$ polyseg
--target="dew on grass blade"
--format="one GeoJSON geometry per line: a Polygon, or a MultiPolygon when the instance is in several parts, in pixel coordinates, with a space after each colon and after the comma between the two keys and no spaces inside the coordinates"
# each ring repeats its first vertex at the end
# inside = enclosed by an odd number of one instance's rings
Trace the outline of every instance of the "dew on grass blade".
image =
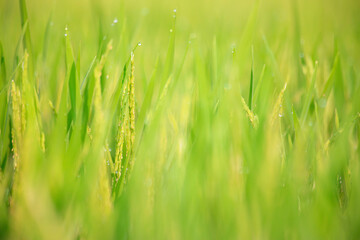
{"type": "Polygon", "coordinates": [[[118,23],[118,19],[116,18],[112,21],[111,26],[113,26],[118,23]]]}

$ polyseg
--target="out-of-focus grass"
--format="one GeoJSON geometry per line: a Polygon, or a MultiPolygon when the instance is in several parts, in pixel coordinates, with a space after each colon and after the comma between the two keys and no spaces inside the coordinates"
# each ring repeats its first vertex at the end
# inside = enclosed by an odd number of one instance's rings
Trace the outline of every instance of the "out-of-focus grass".
{"type": "Polygon", "coordinates": [[[214,1],[197,0],[167,1],[89,1],[1,0],[0,5],[0,168],[0,239],[185,239],[357,239],[360,235],[360,147],[360,44],[360,4],[356,1],[292,1],[278,0],[249,2],[232,0],[214,1]]]}

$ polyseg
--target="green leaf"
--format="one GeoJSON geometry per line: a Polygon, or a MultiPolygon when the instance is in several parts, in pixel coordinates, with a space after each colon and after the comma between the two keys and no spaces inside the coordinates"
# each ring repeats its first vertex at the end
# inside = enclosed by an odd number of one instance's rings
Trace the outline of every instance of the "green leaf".
{"type": "Polygon", "coordinates": [[[252,59],[251,70],[250,79],[249,96],[249,102],[248,100],[249,109],[252,110],[253,96],[253,89],[254,81],[253,77],[254,73],[254,56],[253,45],[252,47],[252,59]]]}
{"type": "Polygon", "coordinates": [[[70,72],[70,70],[74,61],[75,61],[72,45],[70,39],[68,27],[66,27],[65,30],[65,60],[67,72],[68,75],[70,72]]]}
{"type": "Polygon", "coordinates": [[[76,79],[76,70],[75,63],[73,63],[71,68],[69,80],[69,88],[70,102],[71,106],[70,110],[68,114],[68,120],[67,129],[69,130],[70,127],[72,123],[74,123],[76,119],[77,105],[77,96],[77,84],[78,86],[76,79]]]}
{"type": "Polygon", "coordinates": [[[19,62],[19,51],[21,44],[23,41],[27,27],[28,27],[28,22],[26,21],[22,26],[22,31],[18,41],[14,52],[13,67],[13,71],[15,71],[15,70],[19,64],[20,60],[19,62]]]}
{"type": "Polygon", "coordinates": [[[309,109],[311,101],[314,96],[315,90],[316,77],[318,65],[318,63],[316,60],[315,64],[315,68],[312,77],[310,85],[307,91],[301,114],[301,126],[303,126],[308,114],[309,109]]]}
{"type": "Polygon", "coordinates": [[[52,14],[50,14],[50,15],[47,22],[44,34],[43,42],[42,55],[43,61],[45,61],[47,57],[47,54],[49,42],[50,29],[52,24],[52,14]]]}
{"type": "MultiPolygon", "coordinates": [[[[155,64],[154,71],[153,69],[152,75],[150,79],[142,105],[138,116],[136,124],[136,129],[141,132],[139,133],[138,131],[138,135],[137,140],[140,139],[144,125],[145,120],[146,116],[149,111],[153,96],[154,90],[155,82],[158,66],[159,58],[157,57],[155,64]]],[[[137,147],[137,144],[134,145],[137,147]]]]}
{"type": "Polygon", "coordinates": [[[5,59],[4,55],[3,48],[1,41],[0,42],[0,92],[6,84],[6,70],[5,59]]]}
{"type": "Polygon", "coordinates": [[[28,52],[30,57],[31,55],[32,57],[32,49],[31,44],[30,31],[28,25],[27,27],[28,20],[28,16],[27,12],[26,1],[24,0],[19,0],[20,9],[21,23],[23,29],[25,29],[25,36],[23,41],[24,47],[28,52]]]}
{"type": "Polygon", "coordinates": [[[160,89],[163,89],[165,85],[165,84],[173,70],[174,57],[175,47],[175,35],[176,31],[175,27],[176,23],[176,12],[174,9],[172,25],[170,30],[169,43],[164,66],[164,70],[162,80],[160,85],[160,89]]]}
{"type": "Polygon", "coordinates": [[[86,73],[84,78],[83,79],[80,87],[80,91],[81,95],[83,95],[85,90],[87,87],[89,76],[89,75],[92,70],[94,66],[94,64],[96,61],[97,57],[95,56],[92,61],[86,73]]]}
{"type": "Polygon", "coordinates": [[[335,75],[338,67],[339,61],[339,54],[338,52],[335,56],[334,60],[333,67],[326,83],[322,92],[322,98],[323,96],[326,100],[327,99],[329,95],[334,84],[335,75]]]}

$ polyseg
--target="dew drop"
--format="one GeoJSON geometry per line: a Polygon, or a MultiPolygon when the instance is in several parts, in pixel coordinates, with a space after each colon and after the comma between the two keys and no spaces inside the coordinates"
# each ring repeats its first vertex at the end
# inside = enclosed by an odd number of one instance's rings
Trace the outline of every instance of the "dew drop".
{"type": "Polygon", "coordinates": [[[138,44],[138,46],[141,46],[142,45],[140,41],[138,44]]]}
{"type": "Polygon", "coordinates": [[[111,24],[111,26],[113,26],[118,23],[118,19],[116,17],[111,24]]]}
{"type": "Polygon", "coordinates": [[[170,29],[170,33],[174,32],[173,31],[173,29],[170,29]]]}
{"type": "Polygon", "coordinates": [[[236,44],[234,43],[232,43],[230,47],[231,47],[232,53],[234,54],[236,50],[236,44]]]}

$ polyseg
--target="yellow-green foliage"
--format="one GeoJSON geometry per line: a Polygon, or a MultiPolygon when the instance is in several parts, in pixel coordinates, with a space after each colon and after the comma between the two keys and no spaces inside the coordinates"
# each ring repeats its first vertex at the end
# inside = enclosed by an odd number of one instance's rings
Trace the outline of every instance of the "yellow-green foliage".
{"type": "Polygon", "coordinates": [[[0,3],[0,239],[358,239],[360,235],[360,124],[360,49],[359,40],[360,18],[358,1],[312,0],[293,1],[279,0],[236,1],[180,0],[167,1],[153,0],[122,1],[116,0],[13,0],[0,3]]]}
{"type": "Polygon", "coordinates": [[[13,80],[11,82],[11,89],[12,121],[13,126],[12,131],[12,143],[13,149],[12,149],[14,161],[14,169],[17,170],[18,168],[19,163],[20,159],[19,157],[20,153],[20,147],[22,138],[23,130],[25,123],[22,123],[25,121],[23,112],[24,110],[23,105],[21,101],[21,98],[20,91],[13,80]]]}

